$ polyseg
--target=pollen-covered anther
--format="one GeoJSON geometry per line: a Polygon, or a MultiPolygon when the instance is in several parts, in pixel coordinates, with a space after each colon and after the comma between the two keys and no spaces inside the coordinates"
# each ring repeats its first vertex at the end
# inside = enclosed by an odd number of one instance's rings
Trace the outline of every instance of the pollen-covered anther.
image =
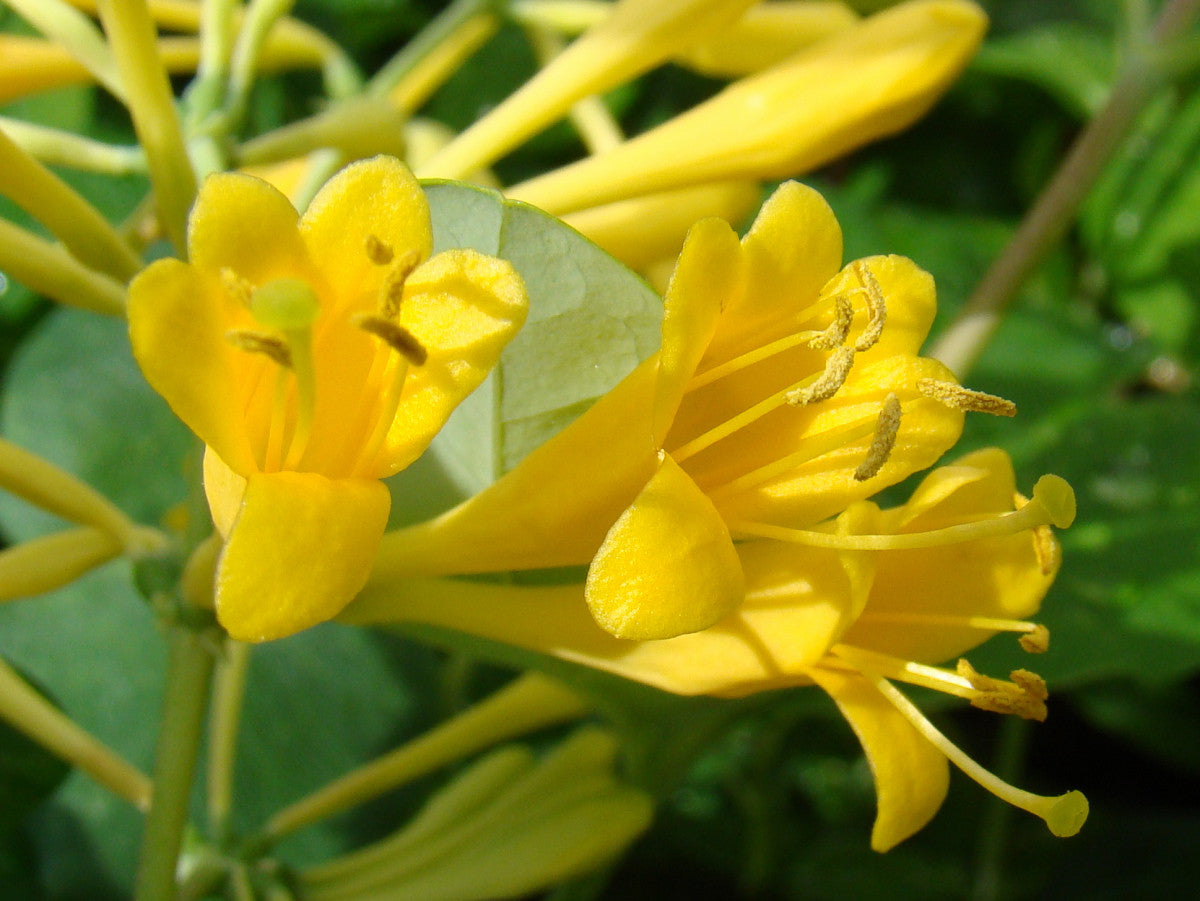
{"type": "Polygon", "coordinates": [[[1017,406],[1012,401],[993,395],[963,387],[952,382],[933,379],[918,379],[917,388],[920,393],[949,407],[967,412],[979,412],[997,416],[1014,417],[1017,412],[1017,406]]]}
{"type": "Polygon", "coordinates": [[[388,272],[381,290],[378,307],[380,316],[387,319],[394,319],[399,313],[407,280],[420,261],[420,255],[415,251],[410,249],[400,256],[388,272]]]}
{"type": "Polygon", "coordinates": [[[253,284],[238,274],[230,268],[226,267],[220,270],[219,275],[222,286],[229,295],[245,307],[249,308],[255,288],[253,284]]]}
{"type": "Polygon", "coordinates": [[[876,344],[885,326],[887,314],[886,303],[881,287],[867,265],[860,260],[852,264],[852,268],[860,283],[867,302],[869,321],[855,344],[855,350],[866,351],[876,344]]]}
{"type": "Polygon", "coordinates": [[[855,353],[854,349],[849,347],[838,347],[828,357],[822,374],[808,386],[788,392],[785,396],[786,403],[793,406],[801,406],[825,400],[834,396],[844,383],[852,367],[855,353]]]}
{"type": "Polygon", "coordinates": [[[1042,575],[1047,576],[1057,572],[1061,565],[1062,559],[1062,547],[1054,536],[1053,531],[1049,525],[1041,525],[1032,530],[1035,554],[1039,565],[1039,570],[1042,575]]]}
{"type": "Polygon", "coordinates": [[[281,366],[290,369],[294,368],[292,354],[286,342],[279,337],[250,330],[234,329],[226,332],[225,337],[233,346],[245,352],[262,354],[281,366]]]}
{"type": "Polygon", "coordinates": [[[900,402],[896,394],[890,393],[885,400],[878,417],[872,442],[866,457],[853,474],[855,481],[864,481],[877,475],[887,461],[894,446],[900,425],[902,412],[900,402]]]}
{"type": "Polygon", "coordinates": [[[374,234],[369,234],[366,239],[365,244],[365,250],[368,257],[373,264],[382,266],[390,263],[394,256],[394,252],[391,246],[374,234]]]}
{"type": "Polygon", "coordinates": [[[818,350],[830,350],[844,344],[848,336],[853,318],[853,308],[848,298],[842,293],[834,297],[835,315],[829,326],[808,342],[810,348],[818,350]]]}
{"type": "Polygon", "coordinates": [[[1041,722],[1045,720],[1048,712],[1045,704],[1048,694],[1044,680],[1035,674],[1026,670],[1015,670],[1010,675],[1011,681],[1000,680],[979,673],[964,659],[959,659],[956,669],[958,675],[969,681],[973,689],[978,693],[970,699],[970,703],[977,708],[1001,714],[1011,714],[1041,722]]]}
{"type": "Polygon", "coordinates": [[[1027,653],[1036,654],[1046,653],[1049,649],[1050,633],[1046,626],[1039,624],[1035,624],[1033,630],[1018,639],[1020,645],[1027,653]]]}
{"type": "Polygon", "coordinates": [[[409,330],[390,319],[374,315],[359,315],[352,320],[357,327],[381,339],[414,365],[421,365],[426,362],[428,355],[427,350],[409,330]]]}

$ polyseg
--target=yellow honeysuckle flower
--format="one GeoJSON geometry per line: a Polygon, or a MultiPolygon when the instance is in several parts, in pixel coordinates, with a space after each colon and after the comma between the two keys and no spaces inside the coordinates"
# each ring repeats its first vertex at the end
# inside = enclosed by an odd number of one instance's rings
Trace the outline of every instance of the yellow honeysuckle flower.
{"type": "Polygon", "coordinates": [[[1044,818],[1057,835],[1075,834],[1086,816],[1086,801],[1076,792],[1048,799],[1015,789],[980,768],[943,737],[887,680],[923,685],[967,699],[983,709],[1041,719],[1045,714],[1045,687],[1037,677],[1018,669],[1008,682],[981,676],[962,661],[954,672],[931,665],[965,652],[1000,630],[1020,633],[1026,651],[1045,651],[1048,632],[1025,620],[1036,612],[1057,571],[1061,555],[1048,525],[1068,526],[1074,514],[1074,497],[1064,482],[1050,475],[1040,481],[1030,502],[1016,494],[1011,464],[1004,452],[989,448],[931,472],[902,507],[882,511],[869,502],[854,504],[835,520],[779,540],[750,540],[735,547],[745,576],[745,602],[717,623],[701,631],[661,640],[633,641],[618,639],[597,626],[585,609],[582,586],[523,587],[452,580],[396,578],[377,572],[341,618],[353,623],[418,622],[459,630],[597,668],[675,693],[739,696],[762,690],[817,683],[830,694],[860,737],[875,776],[879,809],[871,844],[884,851],[921,828],[942,804],[948,780],[947,758],[998,796],[1044,818]]]}
{"type": "MultiPolygon", "coordinates": [[[[795,177],[880,137],[897,132],[919,118],[953,82],[979,46],[988,20],[978,6],[965,0],[911,0],[881,12],[804,49],[760,73],[740,79],[709,100],[616,147],[513,186],[507,193],[556,215],[640,195],[714,181],[795,177]]],[[[433,160],[428,174],[435,175],[440,159],[433,160]]]]}
{"type": "Polygon", "coordinates": [[[226,542],[218,567],[215,599],[219,620],[236,639],[258,641],[289,634],[331,617],[362,587],[390,510],[388,491],[379,480],[404,468],[421,453],[456,405],[482,381],[525,318],[527,302],[522,281],[507,262],[462,249],[430,257],[432,239],[428,209],[417,181],[398,160],[380,156],[345,168],[325,185],[301,217],[278,190],[252,176],[225,173],[206,180],[188,220],[188,262],[160,259],[135,278],[129,289],[128,313],[134,353],[148,380],[207,446],[204,483],[214,521],[226,542]]]}
{"type": "Polygon", "coordinates": [[[936,311],[932,279],[906,258],[874,257],[841,267],[841,232],[830,208],[814,190],[790,181],[776,190],[741,243],[726,222],[709,218],[692,228],[667,291],[661,349],[579,419],[490,487],[440,518],[385,536],[376,569],[390,575],[432,575],[590,564],[588,601],[602,626],[627,638],[663,638],[709,627],[741,603],[744,586],[732,539],[754,534],[755,523],[791,527],[817,522],[935,462],[958,438],[963,418],[952,374],[939,362],[917,356],[936,311]],[[940,385],[945,396],[929,396],[940,385]]]}

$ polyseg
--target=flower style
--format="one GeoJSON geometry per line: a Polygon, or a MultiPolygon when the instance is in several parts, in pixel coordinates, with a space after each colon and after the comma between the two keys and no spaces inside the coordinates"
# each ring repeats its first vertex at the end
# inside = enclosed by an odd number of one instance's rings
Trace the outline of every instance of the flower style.
{"type": "Polygon", "coordinates": [[[428,209],[416,178],[396,159],[379,157],[348,166],[326,184],[302,216],[270,184],[249,176],[223,173],[205,181],[189,219],[188,264],[171,258],[153,263],[130,285],[128,309],[134,353],[148,380],[206,445],[205,488],[215,524],[226,541],[217,572],[216,603],[219,620],[236,639],[258,641],[287,635],[333,616],[362,587],[387,520],[391,498],[380,480],[416,460],[457,404],[483,380],[525,318],[527,299],[519,277],[507,262],[462,249],[431,257],[432,237],[428,209]]]}
{"type": "Polygon", "coordinates": [[[1004,452],[989,448],[932,471],[903,506],[883,511],[867,500],[852,504],[840,516],[809,531],[780,530],[779,538],[744,541],[735,548],[745,575],[745,599],[737,609],[706,630],[662,640],[630,641],[612,637],[588,617],[579,584],[536,588],[440,579],[400,579],[376,573],[342,618],[359,623],[409,621],[456,629],[596,668],[676,693],[739,696],[763,690],[817,683],[831,696],[859,736],[875,777],[879,806],[871,846],[884,851],[920,829],[939,808],[948,787],[948,759],[1002,799],[1044,818],[1055,835],[1073,835],[1086,819],[1087,803],[1077,791],[1049,799],[1016,789],[981,768],[932,726],[891,683],[899,680],[963,697],[982,709],[1044,719],[1046,688],[1037,676],[1019,669],[1006,682],[981,675],[962,660],[953,671],[931,665],[966,652],[1000,630],[1019,633],[1025,651],[1045,651],[1049,633],[1030,621],[1057,573],[1061,554],[1049,526],[1066,527],[1074,515],[1074,499],[1068,485],[1051,475],[1040,480],[1030,501],[1016,494],[1011,464],[1004,452]]]}
{"type": "Polygon", "coordinates": [[[376,569],[382,575],[430,575],[590,564],[586,597],[599,624],[621,638],[660,639],[709,627],[740,605],[745,579],[733,542],[771,526],[801,527],[819,522],[936,461],[957,439],[970,398],[941,363],[917,356],[936,308],[932,279],[905,258],[872,257],[841,268],[841,235],[834,216],[818,193],[795,182],[775,192],[742,242],[721,220],[703,220],[692,229],[666,294],[662,349],[561,433],[485,491],[434,521],[385,535],[376,569]]]}

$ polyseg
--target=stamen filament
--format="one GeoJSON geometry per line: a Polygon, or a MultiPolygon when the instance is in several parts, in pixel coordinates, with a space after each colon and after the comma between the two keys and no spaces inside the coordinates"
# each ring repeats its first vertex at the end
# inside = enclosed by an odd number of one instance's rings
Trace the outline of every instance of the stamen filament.
{"type": "Polygon", "coordinates": [[[805,436],[801,450],[744,474],[725,484],[708,490],[711,496],[721,492],[750,489],[835,450],[873,434],[876,424],[875,418],[865,418],[836,428],[805,436]]]}
{"type": "Polygon", "coordinates": [[[287,402],[289,370],[280,367],[276,371],[274,393],[265,449],[261,465],[264,472],[278,471],[282,463],[284,438],[284,433],[287,426],[287,402]]]}
{"type": "Polygon", "coordinates": [[[910,724],[965,774],[991,793],[1010,804],[1042,818],[1055,836],[1066,837],[1076,835],[1088,817],[1088,802],[1082,793],[1074,791],[1055,797],[1040,796],[1017,788],[1005,782],[978,764],[934,727],[908,698],[885,679],[873,673],[863,671],[862,675],[871,682],[910,724]]]}
{"type": "Polygon", "coordinates": [[[1070,524],[1074,514],[1074,499],[1069,487],[1059,477],[1048,475],[1042,477],[1035,487],[1033,499],[1020,509],[1008,513],[991,515],[975,521],[922,532],[886,535],[882,534],[847,535],[789,528],[763,523],[741,522],[730,523],[729,528],[734,534],[751,535],[835,550],[900,550],[930,548],[995,537],[1002,537],[1049,524],[1064,528],[1070,524]]]}
{"type": "MultiPolygon", "coordinates": [[[[372,429],[369,437],[363,446],[351,470],[352,474],[366,471],[375,457],[386,438],[396,416],[410,364],[409,359],[401,353],[393,356],[395,370],[392,374],[382,400],[378,415],[374,417],[372,429]]],[[[385,369],[384,378],[388,377],[385,369]]]]}
{"type": "Polygon", "coordinates": [[[791,334],[720,364],[692,377],[685,388],[685,392],[691,392],[793,347],[808,345],[825,335],[824,331],[806,330],[791,334]]]}
{"type": "Polygon", "coordinates": [[[288,448],[284,468],[294,469],[301,459],[307,447],[312,432],[315,410],[316,378],[313,354],[311,328],[289,330],[286,334],[291,353],[297,388],[297,419],[296,428],[288,448]]]}
{"type": "Polygon", "coordinates": [[[975,629],[981,631],[1023,633],[1020,642],[1023,648],[1030,653],[1043,653],[1048,646],[1049,630],[1041,624],[1025,621],[986,617],[892,612],[873,613],[868,610],[859,617],[863,622],[975,629]]]}
{"type": "Polygon", "coordinates": [[[820,373],[779,391],[733,417],[670,452],[673,459],[680,463],[788,403],[788,397],[806,386],[811,385],[823,377],[824,373],[820,373]]]}
{"type": "Polygon", "coordinates": [[[830,650],[830,654],[848,662],[861,671],[868,671],[881,674],[888,678],[969,700],[973,700],[979,693],[970,680],[961,674],[937,667],[906,660],[880,653],[842,644],[836,644],[830,650]]]}

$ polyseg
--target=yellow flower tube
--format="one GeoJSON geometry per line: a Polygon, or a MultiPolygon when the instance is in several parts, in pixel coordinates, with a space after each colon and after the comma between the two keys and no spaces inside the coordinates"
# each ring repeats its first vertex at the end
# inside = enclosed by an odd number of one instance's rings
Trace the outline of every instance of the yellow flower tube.
{"type": "Polygon", "coordinates": [[[251,175],[219,174],[205,181],[188,223],[189,264],[171,258],[153,263],[130,284],[128,310],[133,351],[149,382],[206,444],[205,488],[216,525],[226,540],[216,576],[216,608],[219,621],[238,640],[259,641],[289,634],[333,616],[364,584],[387,518],[390,496],[379,480],[407,466],[421,453],[456,405],[481,382],[525,317],[527,299],[519,277],[508,263],[466,250],[429,257],[433,238],[424,194],[410,172],[397,159],[379,157],[349,166],[328,182],[301,216],[278,190],[251,175]]]}
{"type": "Polygon", "coordinates": [[[382,575],[427,575],[592,564],[587,597],[597,618],[621,637],[661,638],[707,627],[741,602],[741,578],[731,540],[742,536],[735,523],[800,526],[819,522],[936,461],[958,438],[964,412],[928,394],[927,384],[953,385],[953,376],[940,363],[917,356],[936,309],[931,278],[903,257],[875,257],[841,268],[841,234],[830,209],[816,192],[791,181],[775,192],[741,242],[725,222],[709,218],[692,228],[667,292],[661,350],[559,434],[483,492],[435,520],[385,535],[375,569],[382,575]],[[664,604],[687,597],[695,585],[671,587],[670,579],[688,580],[701,571],[711,592],[705,603],[664,615],[664,604]],[[670,546],[678,565],[659,567],[660,549],[670,546]]]}
{"type": "MultiPolygon", "coordinates": [[[[417,622],[458,630],[596,668],[674,693],[738,696],[764,690],[817,683],[832,696],[860,737],[876,778],[879,810],[871,845],[884,851],[922,827],[940,806],[947,785],[947,757],[1004,799],[1045,818],[1056,834],[1074,834],[1087,812],[1079,793],[1048,800],[1007,786],[966,758],[894,691],[888,680],[908,682],[959,696],[984,709],[1039,719],[1045,715],[1044,686],[1031,674],[1016,670],[1011,681],[990,679],[961,664],[956,672],[931,665],[975,647],[998,631],[1019,633],[1026,651],[1045,651],[1046,631],[1030,622],[1056,575],[1060,555],[1048,523],[1069,523],[1073,500],[1063,482],[1045,476],[1030,502],[1015,493],[1012,467],[1004,452],[989,448],[930,472],[904,506],[883,511],[863,502],[815,528],[833,547],[761,539],[736,545],[745,579],[744,597],[736,609],[707,629],[662,640],[624,640],[600,628],[588,613],[580,584],[536,588],[452,580],[409,580],[376,573],[341,618],[353,623],[417,622]]],[[[661,597],[668,614],[682,604],[679,598],[661,597]]]]}
{"type": "Polygon", "coordinates": [[[901,130],[923,114],[953,81],[976,50],[986,26],[986,18],[975,4],[961,0],[912,0],[865,19],[862,23],[809,47],[765,71],[736,82],[710,100],[617,147],[512,187],[507,193],[557,215],[634,196],[700,183],[736,179],[784,178],[808,171],[868,142],[901,130]]]}
{"type": "Polygon", "coordinates": [[[423,177],[463,178],[491,164],[526,139],[562,117],[577,100],[622,84],[666,60],[676,51],[715,34],[738,18],[755,0],[620,0],[606,20],[587,32],[522,87],[467,130],[417,172],[423,177]]]}

